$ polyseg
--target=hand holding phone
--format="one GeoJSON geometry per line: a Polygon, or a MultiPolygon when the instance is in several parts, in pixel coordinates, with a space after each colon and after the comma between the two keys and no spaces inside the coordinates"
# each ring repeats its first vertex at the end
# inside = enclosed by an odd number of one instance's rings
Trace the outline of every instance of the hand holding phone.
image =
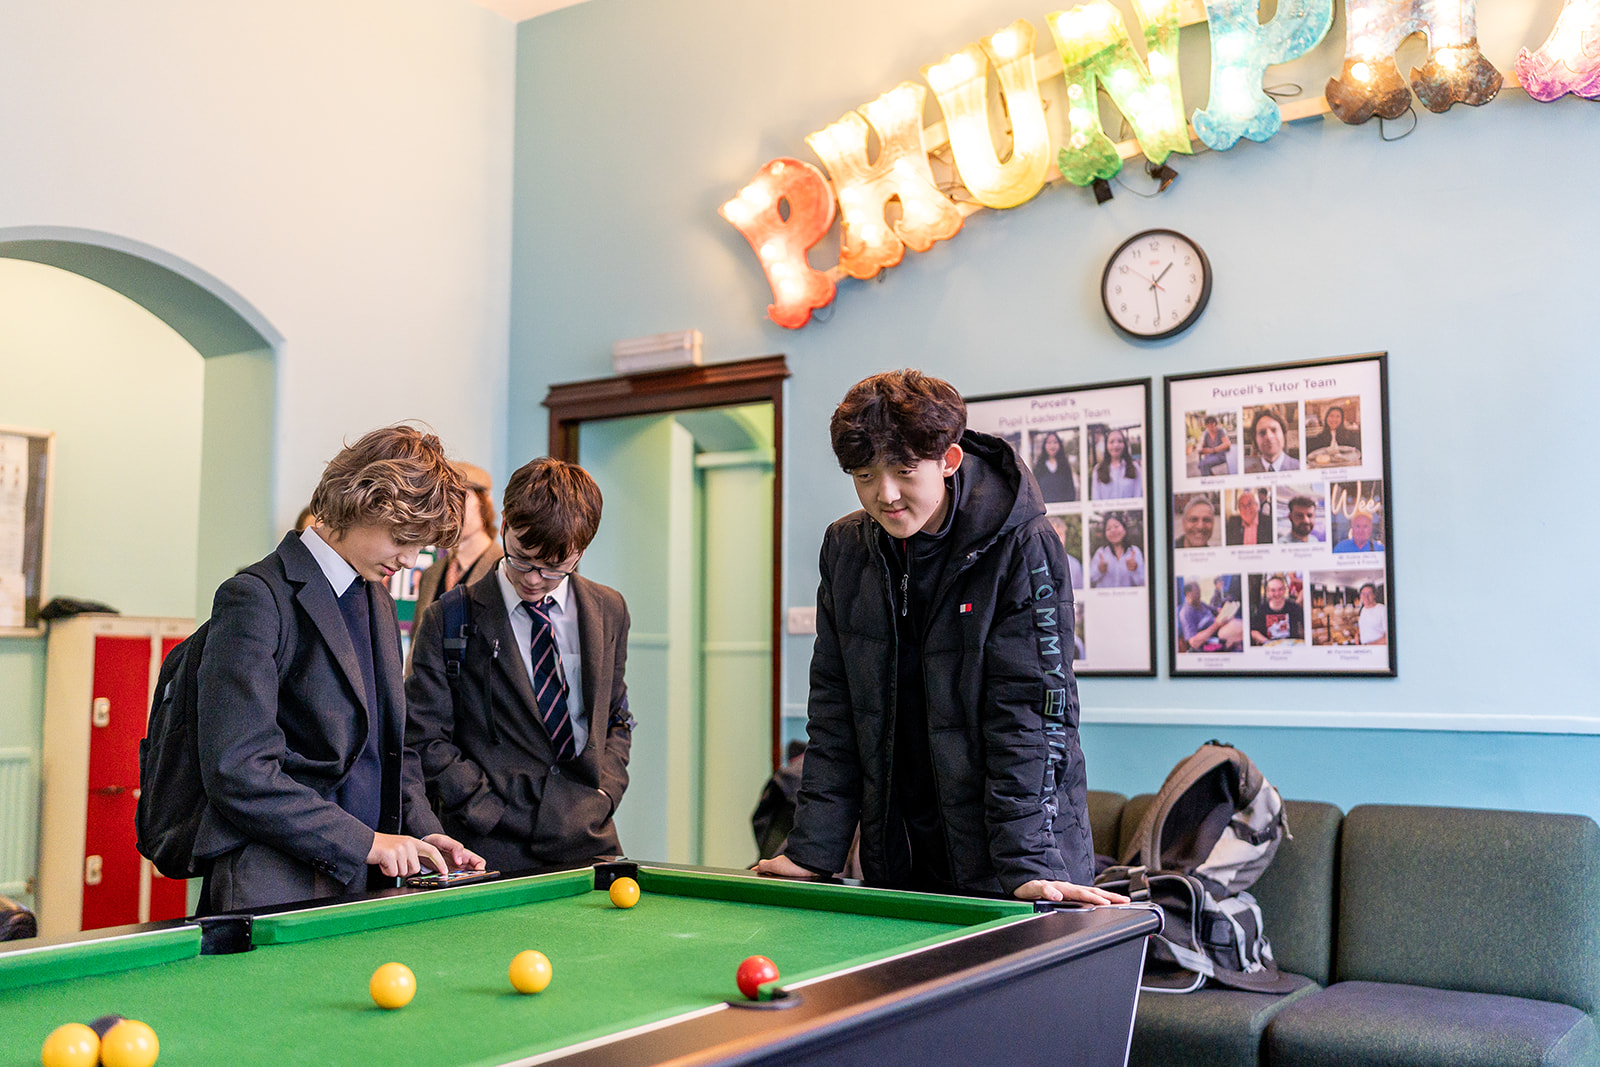
{"type": "Polygon", "coordinates": [[[422,888],[435,888],[452,886],[499,878],[499,872],[490,870],[468,870],[464,869],[441,873],[437,872],[430,872],[412,876],[406,878],[406,884],[411,887],[422,888]]]}

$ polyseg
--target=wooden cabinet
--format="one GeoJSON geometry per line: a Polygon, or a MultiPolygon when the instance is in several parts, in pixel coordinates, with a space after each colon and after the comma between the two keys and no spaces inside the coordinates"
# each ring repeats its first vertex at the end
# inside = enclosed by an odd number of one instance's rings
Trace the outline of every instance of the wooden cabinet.
{"type": "Polygon", "coordinates": [[[42,758],[42,791],[37,908],[40,936],[52,937],[131,923],[181,917],[188,912],[188,882],[163,878],[135,849],[134,813],[139,793],[138,746],[144,735],[154,686],[163,657],[193,630],[193,620],[85,615],[53,623],[49,631],[42,758]]]}

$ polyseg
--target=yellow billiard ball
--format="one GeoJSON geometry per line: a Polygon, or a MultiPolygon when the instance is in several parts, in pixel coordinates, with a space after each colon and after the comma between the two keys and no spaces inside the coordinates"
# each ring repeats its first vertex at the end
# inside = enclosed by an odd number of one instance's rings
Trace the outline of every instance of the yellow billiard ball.
{"type": "Polygon", "coordinates": [[[93,1029],[81,1023],[68,1023],[58,1027],[46,1038],[41,1051],[41,1062],[44,1067],[96,1067],[100,1052],[100,1039],[93,1029]]]}
{"type": "Polygon", "coordinates": [[[619,877],[612,882],[609,888],[609,898],[616,907],[625,909],[633,907],[638,901],[640,897],[640,887],[635,879],[627,877],[619,877]]]}
{"type": "Polygon", "coordinates": [[[517,954],[511,962],[509,969],[509,978],[512,985],[519,993],[532,994],[542,992],[549,984],[554,973],[549,959],[542,953],[534,950],[525,950],[517,954]]]}
{"type": "Polygon", "coordinates": [[[401,1008],[410,1003],[416,993],[416,981],[413,973],[406,965],[396,962],[390,962],[379,967],[374,973],[369,983],[369,991],[373,1000],[379,1007],[389,1010],[401,1008]]]}
{"type": "Polygon", "coordinates": [[[111,1027],[100,1042],[100,1062],[103,1067],[150,1067],[157,1062],[159,1051],[159,1042],[153,1029],[144,1023],[136,1020],[124,1019],[111,1027]]]}

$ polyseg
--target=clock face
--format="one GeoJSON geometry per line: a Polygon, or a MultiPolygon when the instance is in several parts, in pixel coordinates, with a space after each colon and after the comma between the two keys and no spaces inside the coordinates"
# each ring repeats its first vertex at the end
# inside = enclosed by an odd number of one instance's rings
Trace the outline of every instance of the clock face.
{"type": "Polygon", "coordinates": [[[1109,260],[1102,279],[1102,299],[1109,318],[1118,329],[1135,338],[1153,340],[1176,335],[1195,323],[1206,305],[1211,291],[1211,270],[1204,252],[1191,240],[1175,231],[1159,229],[1138,233],[1122,244],[1109,260]]]}

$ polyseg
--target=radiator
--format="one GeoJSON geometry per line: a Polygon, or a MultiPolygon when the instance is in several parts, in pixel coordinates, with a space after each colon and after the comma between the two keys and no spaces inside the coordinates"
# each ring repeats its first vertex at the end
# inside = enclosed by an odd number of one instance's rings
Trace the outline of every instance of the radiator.
{"type": "Polygon", "coordinates": [[[34,875],[34,843],[37,818],[38,789],[35,768],[35,752],[25,748],[0,749],[0,895],[13,896],[29,893],[34,875]]]}

